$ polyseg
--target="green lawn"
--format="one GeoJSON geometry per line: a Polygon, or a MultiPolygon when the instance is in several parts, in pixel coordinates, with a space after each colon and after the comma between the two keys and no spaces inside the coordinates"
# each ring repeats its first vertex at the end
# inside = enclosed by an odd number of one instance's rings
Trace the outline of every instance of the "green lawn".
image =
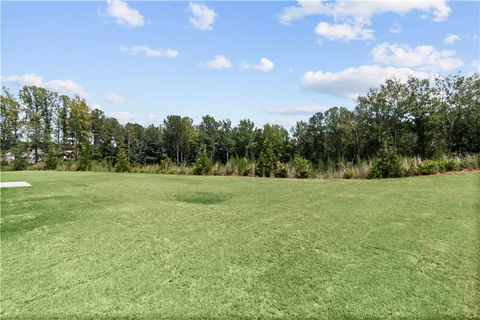
{"type": "Polygon", "coordinates": [[[270,318],[299,319],[311,318],[332,319],[480,319],[480,174],[476,173],[383,180],[312,180],[177,176],[132,174],[61,172],[2,172],[2,181],[28,181],[33,187],[1,189],[1,318],[44,319],[91,319],[106,318],[139,319],[173,318],[178,319],[270,318]]]}

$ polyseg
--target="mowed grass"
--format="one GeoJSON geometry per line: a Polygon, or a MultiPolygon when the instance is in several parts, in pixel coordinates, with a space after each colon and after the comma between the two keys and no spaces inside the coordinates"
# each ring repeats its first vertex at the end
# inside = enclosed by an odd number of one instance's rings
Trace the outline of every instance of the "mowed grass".
{"type": "Polygon", "coordinates": [[[144,319],[174,318],[179,319],[277,318],[290,319],[478,319],[480,282],[480,173],[382,180],[294,180],[100,173],[58,172],[2,172],[2,181],[28,181],[33,187],[1,189],[1,319],[97,319],[101,318],[144,319]]]}

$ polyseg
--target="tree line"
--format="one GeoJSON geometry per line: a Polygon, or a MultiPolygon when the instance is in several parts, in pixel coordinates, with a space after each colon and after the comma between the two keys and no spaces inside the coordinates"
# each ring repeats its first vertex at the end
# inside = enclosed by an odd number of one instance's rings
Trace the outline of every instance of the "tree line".
{"type": "Polygon", "coordinates": [[[455,74],[430,80],[412,77],[404,82],[392,79],[358,97],[353,111],[343,107],[332,107],[324,112],[315,113],[306,121],[299,121],[290,131],[279,125],[268,123],[259,128],[249,119],[241,120],[235,127],[229,119],[219,120],[206,114],[198,125],[189,116],[169,115],[158,125],[143,126],[137,123],[120,124],[117,119],[107,116],[103,111],[90,108],[84,99],[59,94],[40,87],[25,86],[15,95],[7,88],[3,87],[1,98],[1,141],[2,161],[6,163],[8,154],[18,158],[29,154],[33,163],[45,161],[47,155],[65,160],[104,161],[116,165],[121,150],[125,154],[129,164],[155,164],[168,158],[176,164],[192,165],[203,151],[211,163],[226,163],[231,157],[243,158],[264,164],[274,162],[289,163],[298,155],[307,160],[316,168],[348,162],[357,163],[363,159],[372,159],[385,146],[391,147],[400,155],[408,157],[436,158],[445,155],[480,153],[480,74],[467,75],[455,74]]]}

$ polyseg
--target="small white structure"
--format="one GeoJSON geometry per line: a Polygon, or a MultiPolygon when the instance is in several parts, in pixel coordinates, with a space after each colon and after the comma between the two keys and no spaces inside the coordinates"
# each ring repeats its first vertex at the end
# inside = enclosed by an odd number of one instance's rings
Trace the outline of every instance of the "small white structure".
{"type": "Polygon", "coordinates": [[[18,182],[0,182],[0,188],[20,187],[25,187],[32,186],[29,183],[22,181],[18,182]]]}

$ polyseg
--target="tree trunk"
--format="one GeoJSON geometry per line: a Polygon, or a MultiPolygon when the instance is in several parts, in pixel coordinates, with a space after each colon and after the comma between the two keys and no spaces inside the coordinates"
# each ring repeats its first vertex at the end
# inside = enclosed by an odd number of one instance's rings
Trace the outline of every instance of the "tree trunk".
{"type": "Polygon", "coordinates": [[[176,146],[176,163],[178,166],[179,162],[179,145],[177,141],[176,146]]]}

